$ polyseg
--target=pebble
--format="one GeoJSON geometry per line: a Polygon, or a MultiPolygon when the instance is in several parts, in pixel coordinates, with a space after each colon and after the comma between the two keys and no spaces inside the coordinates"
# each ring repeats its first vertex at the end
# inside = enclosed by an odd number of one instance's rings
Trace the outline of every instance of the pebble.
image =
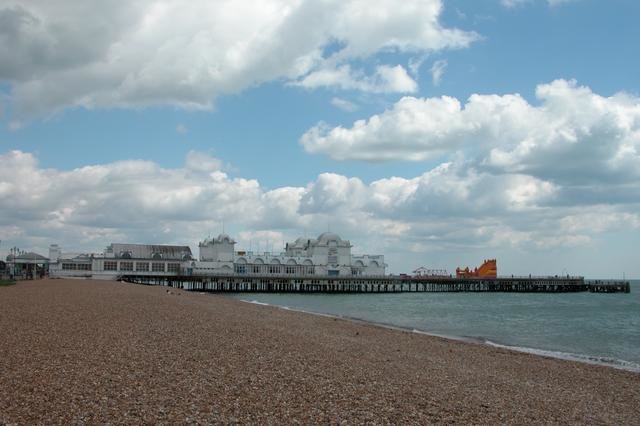
{"type": "Polygon", "coordinates": [[[443,423],[485,424],[506,423],[637,424],[640,417],[640,374],[605,367],[547,358],[474,344],[403,332],[365,324],[242,303],[230,298],[122,283],[73,280],[41,280],[0,287],[0,424],[258,423],[408,424],[443,423]],[[174,293],[185,298],[165,298],[174,293]]]}

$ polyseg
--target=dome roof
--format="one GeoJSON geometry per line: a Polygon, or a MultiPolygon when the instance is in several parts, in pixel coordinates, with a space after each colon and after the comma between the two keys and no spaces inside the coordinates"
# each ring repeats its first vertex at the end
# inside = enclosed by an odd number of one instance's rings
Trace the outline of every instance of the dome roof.
{"type": "Polygon", "coordinates": [[[335,241],[339,242],[342,241],[340,237],[337,234],[329,232],[326,232],[321,234],[318,238],[318,242],[322,243],[326,243],[330,241],[335,241]]]}
{"type": "Polygon", "coordinates": [[[221,243],[225,241],[225,240],[229,243],[230,243],[234,244],[235,242],[229,235],[225,233],[220,233],[222,234],[219,234],[215,241],[218,243],[221,243]]]}
{"type": "Polygon", "coordinates": [[[300,237],[296,239],[294,243],[290,244],[290,247],[295,248],[304,248],[308,239],[303,237],[300,237]]]}

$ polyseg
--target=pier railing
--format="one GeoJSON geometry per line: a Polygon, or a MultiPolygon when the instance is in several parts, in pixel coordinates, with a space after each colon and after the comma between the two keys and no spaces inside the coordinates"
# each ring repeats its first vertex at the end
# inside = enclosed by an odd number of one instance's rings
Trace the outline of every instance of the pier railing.
{"type": "Polygon", "coordinates": [[[622,280],[587,280],[586,282],[589,287],[589,292],[608,293],[630,293],[630,282],[622,280]]]}

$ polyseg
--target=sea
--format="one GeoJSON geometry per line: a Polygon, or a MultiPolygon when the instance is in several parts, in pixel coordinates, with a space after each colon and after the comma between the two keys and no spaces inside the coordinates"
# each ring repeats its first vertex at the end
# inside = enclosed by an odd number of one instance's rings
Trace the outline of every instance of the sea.
{"type": "Polygon", "coordinates": [[[542,294],[530,293],[393,293],[371,294],[321,294],[265,293],[238,294],[230,296],[247,302],[271,305],[287,309],[369,322],[438,336],[471,341],[552,357],[606,365],[640,373],[640,280],[631,280],[631,293],[571,293],[542,294]]]}

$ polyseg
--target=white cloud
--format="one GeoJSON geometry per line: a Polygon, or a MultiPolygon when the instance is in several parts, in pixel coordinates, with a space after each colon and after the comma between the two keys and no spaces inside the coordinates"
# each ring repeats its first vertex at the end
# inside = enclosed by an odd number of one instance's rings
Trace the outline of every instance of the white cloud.
{"type": "Polygon", "coordinates": [[[511,8],[516,7],[530,2],[533,0],[501,0],[501,4],[506,7],[511,8]]]}
{"type": "Polygon", "coordinates": [[[326,173],[304,186],[266,189],[258,181],[231,177],[220,171],[218,161],[202,153],[190,152],[182,168],[163,168],[152,162],[135,160],[88,166],[66,171],[40,167],[34,154],[11,151],[0,155],[0,230],[4,243],[46,251],[48,244],[58,243],[68,250],[99,250],[110,242],[185,243],[193,246],[207,234],[221,232],[223,220],[226,230],[240,241],[239,248],[247,248],[252,240],[256,250],[257,241],[268,241],[272,249],[279,249],[283,240],[288,241],[304,233],[315,235],[325,230],[327,225],[355,243],[356,251],[398,253],[398,262],[407,262],[408,267],[422,264],[420,252],[411,256],[412,251],[474,250],[492,251],[506,247],[538,251],[561,246],[571,247],[592,244],[598,234],[623,229],[640,229],[638,201],[614,204],[600,202],[567,204],[557,184],[523,174],[495,174],[464,161],[446,162],[413,178],[392,177],[367,183],[358,178],[326,173]]]}
{"type": "Polygon", "coordinates": [[[414,78],[417,78],[421,67],[424,62],[427,58],[426,54],[419,57],[410,58],[408,64],[409,71],[414,78]]]}
{"type": "Polygon", "coordinates": [[[10,121],[8,124],[8,129],[12,131],[16,131],[21,129],[23,127],[23,123],[19,121],[10,121]]]}
{"type": "Polygon", "coordinates": [[[342,65],[336,68],[326,68],[312,72],[299,81],[292,83],[292,85],[313,89],[321,87],[335,87],[345,90],[356,90],[374,93],[412,93],[417,91],[418,85],[408,73],[405,68],[399,65],[393,67],[385,65],[377,66],[375,72],[372,76],[368,76],[360,71],[353,71],[349,65],[342,65]]]}
{"type": "MultiPolygon", "coordinates": [[[[501,0],[501,4],[506,7],[511,8],[521,6],[528,3],[532,3],[537,0],[501,0]]],[[[571,2],[575,1],[577,0],[546,0],[547,4],[552,7],[571,2]]]]}
{"type": "Polygon", "coordinates": [[[220,170],[222,169],[223,165],[222,161],[220,159],[213,157],[208,154],[192,150],[187,153],[185,164],[185,167],[189,170],[197,172],[203,172],[208,173],[220,170]]]}
{"type": "Polygon", "coordinates": [[[178,132],[180,134],[186,134],[188,131],[187,127],[183,124],[181,123],[176,126],[176,132],[178,132]]]}
{"type": "MultiPolygon", "coordinates": [[[[442,26],[439,20],[443,5],[441,0],[406,0],[400,5],[392,0],[382,0],[374,3],[364,0],[309,2],[293,0],[270,0],[259,2],[229,0],[219,1],[195,0],[187,4],[173,0],[142,0],[134,2],[119,0],[99,5],[61,0],[46,2],[31,0],[6,0],[0,8],[0,80],[11,84],[10,109],[14,121],[26,121],[72,107],[96,108],[117,107],[137,108],[152,105],[173,105],[184,108],[209,109],[215,96],[236,92],[269,81],[294,81],[310,87],[318,87],[322,81],[332,83],[327,73],[344,71],[352,61],[366,59],[380,52],[396,51],[417,53],[465,47],[477,39],[476,34],[442,26]]],[[[383,64],[369,77],[355,78],[351,88],[361,90],[412,92],[415,84],[402,67],[383,64]]]]}
{"type": "Polygon", "coordinates": [[[481,167],[500,173],[526,174],[564,184],[592,184],[600,182],[637,182],[640,175],[640,98],[625,94],[604,97],[573,81],[557,80],[551,83],[539,85],[535,93],[541,105],[532,105],[518,94],[500,95],[472,95],[464,106],[452,97],[426,98],[403,97],[392,108],[365,120],[355,121],[351,127],[331,127],[322,122],[308,130],[300,139],[307,152],[325,154],[337,160],[349,159],[375,161],[394,160],[420,161],[438,156],[466,155],[481,167]]]}
{"type": "Polygon", "coordinates": [[[350,101],[337,97],[333,97],[331,100],[331,104],[336,107],[344,111],[349,112],[353,112],[357,110],[358,106],[354,103],[350,101]]]}
{"type": "Polygon", "coordinates": [[[448,64],[446,60],[436,60],[430,70],[432,77],[432,81],[434,86],[439,86],[445,71],[448,64]]]}
{"type": "Polygon", "coordinates": [[[471,123],[466,123],[460,115],[460,104],[456,99],[448,97],[424,99],[403,96],[392,108],[379,115],[374,115],[367,120],[357,120],[351,128],[338,127],[332,128],[322,122],[308,131],[301,137],[301,142],[308,152],[326,154],[337,160],[355,159],[377,161],[397,159],[419,161],[439,153],[456,147],[461,143],[459,135],[467,127],[472,127],[471,123]]]}

